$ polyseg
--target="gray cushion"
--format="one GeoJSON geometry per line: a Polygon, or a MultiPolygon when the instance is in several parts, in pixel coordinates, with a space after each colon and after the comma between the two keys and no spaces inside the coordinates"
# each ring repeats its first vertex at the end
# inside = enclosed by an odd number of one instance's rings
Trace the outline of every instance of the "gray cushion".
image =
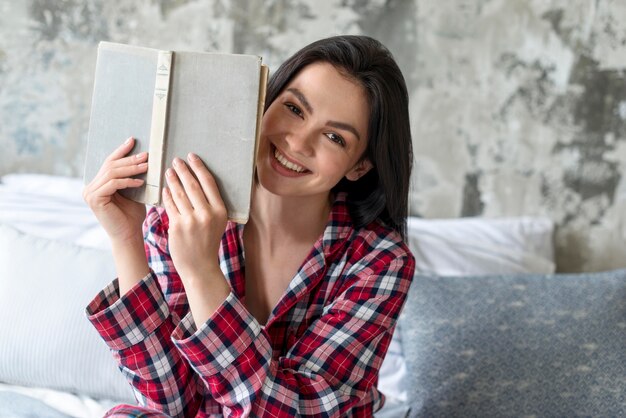
{"type": "Polygon", "coordinates": [[[495,416],[626,416],[626,269],[611,272],[582,274],[489,276],[479,277],[440,277],[416,275],[401,319],[403,349],[407,359],[412,417],[495,416]]]}

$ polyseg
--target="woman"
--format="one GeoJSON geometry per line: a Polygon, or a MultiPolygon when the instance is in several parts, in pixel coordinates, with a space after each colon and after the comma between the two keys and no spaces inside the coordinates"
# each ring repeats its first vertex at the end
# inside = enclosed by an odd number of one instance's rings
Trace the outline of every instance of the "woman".
{"type": "Polygon", "coordinates": [[[414,269],[414,259],[403,242],[412,156],[407,93],[402,74],[387,49],[371,37],[343,36],[320,40],[300,50],[280,67],[270,80],[260,139],[250,217],[246,227],[229,222],[216,182],[196,155],[174,160],[166,175],[168,188],[163,193],[164,209],[151,208],[146,217],[144,206],[120,197],[116,190],[143,184],[131,177],[146,171],[147,154],[126,157],[133,145],[132,137],[111,154],[94,180],[85,188],[84,197],[111,238],[118,277],[87,306],[89,318],[115,354],[142,407],[125,405],[110,411],[110,416],[231,416],[371,416],[385,401],[376,388],[378,371],[402,307],[414,269]]]}

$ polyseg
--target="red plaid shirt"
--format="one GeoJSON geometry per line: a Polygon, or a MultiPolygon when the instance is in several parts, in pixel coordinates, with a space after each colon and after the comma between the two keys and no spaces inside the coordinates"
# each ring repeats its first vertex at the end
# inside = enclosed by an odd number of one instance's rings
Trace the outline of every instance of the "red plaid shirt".
{"type": "Polygon", "coordinates": [[[243,226],[229,222],[222,241],[219,255],[221,267],[231,287],[231,293],[207,322],[197,329],[190,313],[184,289],[167,250],[168,219],[163,209],[152,208],[148,213],[144,227],[147,254],[152,272],[123,297],[119,297],[117,279],[97,295],[87,308],[89,319],[112,350],[123,372],[133,387],[140,405],[177,417],[242,416],[286,417],[301,416],[370,416],[384,403],[384,396],[376,389],[378,372],[406,297],[414,270],[414,258],[398,234],[375,222],[365,228],[354,229],[343,195],[339,195],[333,207],[326,228],[274,309],[264,327],[245,308],[244,256],[242,238],[243,226]]]}

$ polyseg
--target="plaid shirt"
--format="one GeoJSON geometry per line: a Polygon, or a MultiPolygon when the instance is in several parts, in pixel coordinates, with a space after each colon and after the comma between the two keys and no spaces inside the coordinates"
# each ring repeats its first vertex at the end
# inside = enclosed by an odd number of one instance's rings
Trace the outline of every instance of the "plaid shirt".
{"type": "Polygon", "coordinates": [[[340,193],[334,204],[326,228],[274,309],[264,327],[245,309],[245,284],[242,234],[243,226],[229,222],[222,240],[219,255],[221,268],[231,286],[231,293],[207,322],[197,329],[190,313],[183,286],[167,250],[168,220],[164,210],[153,208],[149,211],[144,226],[146,249],[152,272],[120,299],[116,279],[95,297],[86,309],[89,319],[112,350],[124,374],[133,387],[140,405],[175,417],[242,416],[285,417],[302,416],[370,416],[384,403],[384,396],[376,389],[378,372],[406,297],[414,270],[414,258],[397,233],[375,222],[364,228],[354,229],[344,198],[340,193]]]}

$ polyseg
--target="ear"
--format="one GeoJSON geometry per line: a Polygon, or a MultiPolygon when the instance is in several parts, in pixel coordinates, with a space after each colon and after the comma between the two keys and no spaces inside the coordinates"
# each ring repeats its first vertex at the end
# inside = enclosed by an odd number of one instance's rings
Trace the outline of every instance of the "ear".
{"type": "Polygon", "coordinates": [[[373,168],[373,164],[368,160],[370,159],[365,158],[357,163],[345,176],[348,180],[352,181],[356,181],[368,172],[373,168]]]}

